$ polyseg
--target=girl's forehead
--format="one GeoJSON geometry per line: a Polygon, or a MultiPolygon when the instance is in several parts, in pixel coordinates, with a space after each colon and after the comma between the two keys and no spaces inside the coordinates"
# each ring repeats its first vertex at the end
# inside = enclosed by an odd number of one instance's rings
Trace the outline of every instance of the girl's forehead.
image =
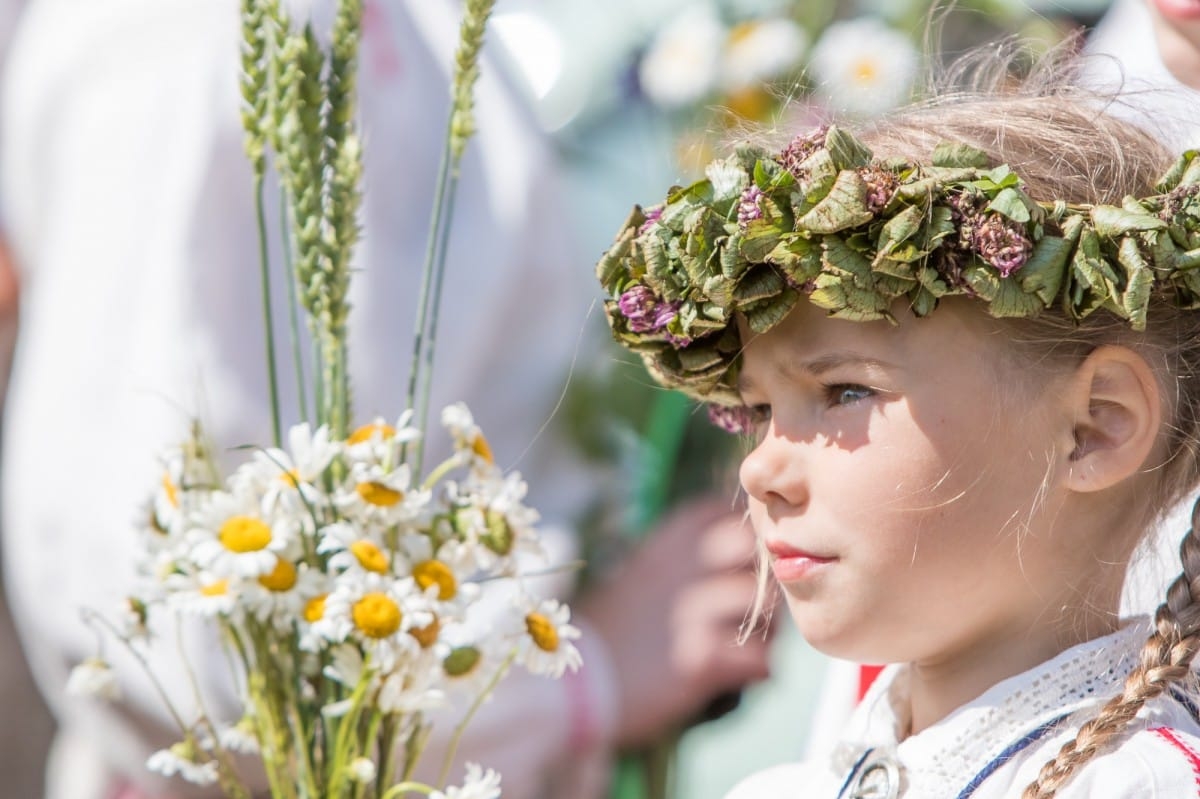
{"type": "Polygon", "coordinates": [[[799,303],[780,324],[761,334],[755,334],[743,323],[739,323],[745,344],[741,371],[751,383],[760,369],[799,371],[815,374],[846,364],[857,363],[861,365],[923,372],[931,364],[975,363],[992,360],[1004,343],[996,340],[996,322],[967,302],[948,304],[936,314],[918,319],[902,306],[893,312],[894,320],[853,321],[831,317],[822,309],[808,303],[799,303]]]}

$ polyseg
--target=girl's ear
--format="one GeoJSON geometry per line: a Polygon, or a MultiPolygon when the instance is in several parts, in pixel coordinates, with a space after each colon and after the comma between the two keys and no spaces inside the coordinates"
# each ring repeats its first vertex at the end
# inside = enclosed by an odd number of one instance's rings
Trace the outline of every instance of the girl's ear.
{"type": "Polygon", "coordinates": [[[1124,346],[1104,345],[1091,352],[1076,371],[1068,392],[1069,413],[1073,423],[1074,448],[1069,455],[1066,476],[1067,487],[1073,491],[1088,492],[1106,489],[1137,473],[1144,466],[1157,441],[1163,415],[1160,389],[1153,370],[1139,354],[1124,346]]]}

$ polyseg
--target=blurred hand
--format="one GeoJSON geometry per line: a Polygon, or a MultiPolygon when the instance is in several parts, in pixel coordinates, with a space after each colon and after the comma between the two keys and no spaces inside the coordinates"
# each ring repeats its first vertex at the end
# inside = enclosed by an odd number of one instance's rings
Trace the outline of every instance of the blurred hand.
{"type": "Polygon", "coordinates": [[[611,656],[618,684],[617,746],[623,748],[643,746],[696,717],[714,698],[768,677],[768,644],[758,632],[739,647],[735,638],[755,598],[754,535],[741,513],[730,513],[728,498],[700,500],[680,507],[663,521],[612,578],[597,587],[576,603],[580,613],[604,639],[611,656]]]}

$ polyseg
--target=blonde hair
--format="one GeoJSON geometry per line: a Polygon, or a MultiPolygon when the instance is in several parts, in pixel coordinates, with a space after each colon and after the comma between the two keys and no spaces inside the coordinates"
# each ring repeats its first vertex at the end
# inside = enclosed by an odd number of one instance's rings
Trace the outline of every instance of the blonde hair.
{"type": "MultiPolygon", "coordinates": [[[[855,131],[878,157],[927,157],[940,141],[966,142],[987,152],[996,164],[1007,164],[1024,179],[1028,193],[1037,200],[1117,204],[1127,195],[1147,196],[1173,158],[1151,134],[1114,114],[1113,100],[1066,86],[1061,78],[1045,79],[1050,72],[1063,73],[1059,60],[1015,87],[1006,68],[973,79],[977,89],[954,91],[855,131]]],[[[1142,518],[1145,530],[1200,483],[1200,310],[1180,310],[1169,296],[1152,299],[1146,332],[1133,334],[1128,323],[1100,310],[1079,322],[1052,311],[1035,318],[1004,321],[1022,361],[1056,368],[1081,362],[1096,346],[1116,342],[1137,351],[1155,371],[1166,402],[1165,461],[1148,475],[1154,487],[1142,518]]],[[[1026,788],[1022,799],[1049,799],[1089,760],[1116,745],[1142,707],[1174,685],[1186,684],[1200,644],[1200,576],[1200,503],[1198,499],[1192,511],[1192,525],[1181,545],[1183,568],[1155,615],[1154,628],[1120,694],[1109,701],[1040,771],[1036,781],[1026,788]]],[[[755,612],[761,611],[763,598],[760,593],[755,612]]]]}

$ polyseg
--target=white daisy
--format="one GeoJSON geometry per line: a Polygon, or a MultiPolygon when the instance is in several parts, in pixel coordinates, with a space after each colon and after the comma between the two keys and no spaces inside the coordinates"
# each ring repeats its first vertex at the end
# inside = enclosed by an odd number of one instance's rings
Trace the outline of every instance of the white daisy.
{"type": "Polygon", "coordinates": [[[371,573],[382,575],[408,572],[408,566],[400,554],[392,551],[384,543],[382,531],[377,528],[366,527],[345,522],[336,522],[321,528],[317,550],[319,554],[331,555],[328,561],[328,567],[334,574],[348,571],[356,573],[371,573]]]}
{"type": "Polygon", "coordinates": [[[783,17],[774,17],[743,22],[731,29],[726,40],[721,61],[720,78],[723,88],[730,92],[756,87],[763,83],[780,77],[799,66],[807,48],[808,40],[806,31],[793,20],[783,17]]]}
{"type": "Polygon", "coordinates": [[[568,607],[553,598],[534,603],[529,601],[522,603],[522,629],[517,636],[517,658],[530,672],[557,678],[568,668],[575,672],[582,664],[582,658],[578,650],[571,642],[581,636],[579,629],[569,624],[570,612],[568,607]]]}
{"type": "Polygon", "coordinates": [[[411,566],[409,570],[418,587],[436,608],[440,618],[462,618],[466,608],[479,596],[479,585],[464,580],[474,571],[475,559],[470,549],[461,542],[453,539],[443,542],[435,553],[430,536],[422,534],[409,534],[402,537],[401,545],[411,566]]]}
{"type": "Polygon", "coordinates": [[[188,536],[191,557],[197,565],[221,576],[257,577],[271,572],[275,567],[279,556],[286,556],[290,547],[296,539],[294,522],[285,516],[263,517],[253,495],[215,492],[198,512],[188,536]]]}
{"type": "Polygon", "coordinates": [[[672,22],[658,32],[638,66],[639,83],[646,96],[656,105],[670,109],[680,108],[700,101],[711,93],[718,78],[721,44],[725,37],[725,30],[712,4],[706,3],[691,4],[687,10],[675,16],[672,22]]]}
{"type": "Polygon", "coordinates": [[[522,501],[528,488],[518,473],[514,472],[507,475],[484,478],[478,476],[461,484],[447,484],[447,494],[455,508],[452,514],[453,527],[475,557],[478,568],[492,572],[503,571],[512,565],[514,555],[519,552],[544,555],[534,526],[540,517],[537,511],[524,505],[522,501]]]}
{"type": "Polygon", "coordinates": [[[183,612],[208,618],[219,616],[233,617],[238,609],[238,590],[241,584],[234,578],[218,576],[208,572],[201,572],[196,574],[174,574],[168,577],[164,583],[167,592],[166,601],[169,608],[183,612]]]}
{"type": "Polygon", "coordinates": [[[396,580],[368,574],[360,578],[349,575],[339,575],[336,588],[325,599],[322,618],[313,625],[328,641],[337,642],[352,640],[359,644],[383,674],[391,672],[402,658],[417,655],[420,646],[408,630],[424,627],[433,622],[434,616],[411,578],[396,580]]]}
{"type": "Polygon", "coordinates": [[[108,662],[96,656],[84,661],[73,668],[68,679],[65,691],[69,695],[91,697],[107,700],[114,700],[120,697],[120,689],[114,672],[108,662]]]}
{"type": "Polygon", "coordinates": [[[498,670],[503,667],[507,653],[501,653],[495,641],[485,640],[473,643],[461,642],[450,647],[441,661],[441,679],[449,695],[464,703],[471,703],[486,689],[498,670]]]}
{"type": "Polygon", "coordinates": [[[470,411],[464,402],[458,402],[443,408],[441,415],[441,423],[451,434],[454,444],[455,450],[473,466],[487,470],[495,466],[494,455],[489,444],[480,427],[476,424],[470,411]]]}
{"type": "Polygon", "coordinates": [[[292,427],[288,432],[288,450],[273,448],[256,451],[252,460],[238,470],[230,481],[236,492],[246,490],[260,497],[264,513],[271,514],[281,505],[290,512],[308,514],[310,509],[323,505],[323,493],[318,486],[323,473],[339,452],[340,446],[330,441],[328,428],[322,425],[314,432],[306,422],[292,427]]]}
{"type": "Polygon", "coordinates": [[[318,596],[327,593],[327,578],[324,574],[302,562],[297,563],[288,558],[279,557],[273,571],[243,584],[241,600],[249,612],[260,621],[270,622],[282,632],[289,632],[297,621],[302,617],[309,601],[318,596]]]}
{"type": "Polygon", "coordinates": [[[908,101],[919,69],[920,55],[908,37],[873,16],[832,23],[825,31],[813,49],[810,65],[818,90],[835,110],[867,116],[877,115],[908,101]]]}
{"type": "Polygon", "coordinates": [[[199,785],[209,785],[218,781],[218,763],[212,759],[201,761],[194,747],[185,742],[180,742],[167,749],[155,751],[147,760],[146,767],[151,771],[169,777],[177,774],[187,781],[199,785]]]}
{"type": "Polygon", "coordinates": [[[432,496],[429,491],[413,487],[410,468],[406,463],[389,470],[378,464],[354,463],[346,486],[335,495],[335,504],[350,519],[366,525],[378,524],[387,527],[416,520],[428,505],[432,496]]]}
{"type": "Polygon", "coordinates": [[[430,795],[430,799],[498,799],[501,794],[501,775],[490,768],[485,773],[481,766],[475,763],[468,763],[466,767],[466,776],[462,787],[448,787],[445,792],[434,790],[430,795]]]}
{"type": "Polygon", "coordinates": [[[407,410],[399,418],[394,425],[388,423],[381,417],[376,417],[373,422],[360,426],[349,435],[346,441],[346,452],[351,462],[366,462],[390,465],[398,462],[398,455],[400,447],[407,443],[418,440],[422,434],[412,425],[413,411],[407,410]]]}

